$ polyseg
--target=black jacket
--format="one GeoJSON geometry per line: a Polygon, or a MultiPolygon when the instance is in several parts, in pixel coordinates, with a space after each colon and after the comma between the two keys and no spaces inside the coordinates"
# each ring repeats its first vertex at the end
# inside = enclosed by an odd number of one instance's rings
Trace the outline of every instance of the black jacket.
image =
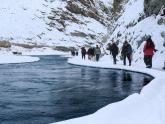
{"type": "Polygon", "coordinates": [[[126,43],[124,43],[122,49],[121,54],[123,55],[132,54],[132,48],[130,44],[126,43]]]}
{"type": "Polygon", "coordinates": [[[117,55],[119,51],[119,50],[118,46],[114,43],[111,45],[111,52],[113,55],[117,55]]]}

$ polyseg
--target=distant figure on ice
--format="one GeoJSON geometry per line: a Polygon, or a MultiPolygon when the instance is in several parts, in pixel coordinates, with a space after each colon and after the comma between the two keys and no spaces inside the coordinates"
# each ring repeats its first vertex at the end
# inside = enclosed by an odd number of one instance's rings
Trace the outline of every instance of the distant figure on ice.
{"type": "Polygon", "coordinates": [[[126,57],[129,61],[129,66],[131,66],[132,57],[132,53],[133,51],[131,46],[126,40],[123,44],[121,54],[123,58],[123,64],[126,65],[126,57]]]}
{"type": "Polygon", "coordinates": [[[76,56],[78,56],[78,51],[76,51],[76,56]]]}
{"type": "Polygon", "coordinates": [[[154,52],[158,51],[155,49],[155,45],[150,36],[146,41],[145,45],[144,46],[143,53],[144,51],[144,63],[146,64],[146,68],[152,68],[152,58],[154,54],[154,52]]]}
{"type": "Polygon", "coordinates": [[[116,42],[113,41],[115,40],[112,40],[111,51],[113,59],[113,63],[116,64],[117,59],[116,58],[118,54],[119,50],[118,46],[117,46],[116,42]]]}
{"type": "Polygon", "coordinates": [[[71,53],[72,54],[70,55],[75,56],[75,52],[72,48],[71,53]]]}
{"type": "Polygon", "coordinates": [[[86,50],[85,47],[82,47],[81,50],[82,55],[82,59],[85,59],[86,54],[86,50]]]}
{"type": "Polygon", "coordinates": [[[101,51],[98,45],[96,45],[95,52],[96,57],[96,61],[100,61],[99,60],[101,54],[101,51]]]}

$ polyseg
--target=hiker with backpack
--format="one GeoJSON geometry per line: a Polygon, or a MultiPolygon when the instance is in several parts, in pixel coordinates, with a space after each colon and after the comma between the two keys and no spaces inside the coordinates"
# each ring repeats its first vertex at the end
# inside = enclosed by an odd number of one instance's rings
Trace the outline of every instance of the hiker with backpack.
{"type": "Polygon", "coordinates": [[[144,51],[144,63],[146,64],[146,68],[152,68],[152,60],[154,53],[154,52],[158,51],[155,49],[155,45],[151,38],[151,35],[146,41],[145,45],[144,46],[143,53],[144,51]]]}
{"type": "Polygon", "coordinates": [[[117,59],[116,58],[119,52],[119,49],[116,43],[116,41],[115,43],[112,39],[111,50],[111,51],[113,59],[113,63],[116,64],[117,59]]]}
{"type": "Polygon", "coordinates": [[[92,53],[93,55],[93,49],[94,48],[90,47],[87,52],[88,56],[88,60],[91,60],[93,56],[92,53]]]}
{"type": "Polygon", "coordinates": [[[113,44],[109,43],[108,42],[106,50],[109,50],[110,52],[110,56],[112,54],[111,49],[112,45],[113,44]]]}
{"type": "Polygon", "coordinates": [[[127,41],[127,39],[123,44],[121,54],[123,58],[123,64],[126,65],[126,57],[129,61],[129,66],[131,66],[132,57],[132,53],[133,51],[131,46],[127,41]]]}

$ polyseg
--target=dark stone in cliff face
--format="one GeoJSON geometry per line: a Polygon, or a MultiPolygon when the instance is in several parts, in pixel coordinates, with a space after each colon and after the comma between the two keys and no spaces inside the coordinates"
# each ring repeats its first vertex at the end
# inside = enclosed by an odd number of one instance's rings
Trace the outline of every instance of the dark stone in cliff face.
{"type": "Polygon", "coordinates": [[[88,7],[92,6],[90,5],[93,4],[94,6],[94,1],[92,0],[79,0],[82,4],[88,7]]]}
{"type": "Polygon", "coordinates": [[[0,47],[6,48],[10,48],[11,47],[11,43],[8,41],[0,41],[0,47]]]}
{"type": "Polygon", "coordinates": [[[66,2],[68,3],[66,7],[66,9],[67,9],[71,12],[76,14],[80,14],[85,16],[85,14],[82,8],[81,9],[78,5],[71,1],[66,2]]]}
{"type": "Polygon", "coordinates": [[[163,5],[165,6],[165,0],[144,0],[144,11],[147,16],[149,16],[153,14],[157,14],[156,15],[158,14],[160,10],[163,5]]]}
{"type": "Polygon", "coordinates": [[[99,15],[97,10],[93,7],[92,8],[92,3],[94,6],[94,4],[93,0],[80,0],[80,1],[82,4],[82,6],[76,5],[78,4],[74,1],[68,1],[67,4],[66,9],[70,11],[71,13],[80,14],[87,17],[90,17],[96,20],[102,22],[100,23],[105,24],[101,21],[101,17],[99,15]]]}

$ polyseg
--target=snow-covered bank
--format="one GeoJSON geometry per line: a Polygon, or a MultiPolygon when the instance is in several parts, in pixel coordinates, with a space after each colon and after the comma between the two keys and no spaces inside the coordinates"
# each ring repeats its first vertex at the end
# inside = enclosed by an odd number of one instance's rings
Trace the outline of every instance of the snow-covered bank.
{"type": "Polygon", "coordinates": [[[35,48],[31,50],[22,50],[22,54],[25,55],[70,55],[70,53],[69,52],[65,52],[54,50],[50,48],[35,48]]]}
{"type": "Polygon", "coordinates": [[[54,50],[51,48],[46,47],[40,48],[27,49],[25,48],[13,46],[9,49],[10,48],[1,48],[0,53],[0,64],[15,63],[33,62],[39,61],[41,59],[38,57],[32,57],[32,55],[36,56],[47,55],[60,55],[64,57],[70,57],[70,53],[68,52],[63,52],[55,50],[54,50]],[[13,52],[21,53],[23,55],[13,55],[13,52]]]}
{"type": "Polygon", "coordinates": [[[165,83],[163,82],[165,79],[165,73],[164,71],[160,71],[153,69],[147,69],[141,66],[135,65],[133,62],[133,66],[129,67],[130,66],[125,66],[121,65],[123,64],[113,65],[111,61],[104,61],[100,60],[100,62],[95,62],[84,60],[82,61],[80,57],[76,57],[68,60],[69,63],[79,65],[96,67],[107,68],[111,68],[128,70],[145,73],[153,76],[155,79],[151,81],[148,85],[143,88],[140,94],[136,93],[131,95],[125,99],[119,102],[108,105],[105,107],[99,110],[95,113],[88,116],[82,117],[61,122],[55,123],[53,124],[164,124],[165,120],[165,103],[164,99],[165,95],[165,83]]]}
{"type": "Polygon", "coordinates": [[[27,55],[25,56],[34,55],[70,55],[70,52],[66,52],[58,51],[48,47],[37,48],[33,48],[31,49],[15,46],[10,47],[12,48],[1,48],[0,52],[0,56],[2,54],[10,54],[10,55],[14,53],[12,52],[18,52],[23,54],[21,55],[27,55]]]}
{"type": "Polygon", "coordinates": [[[3,54],[1,55],[0,56],[0,64],[4,64],[15,63],[20,63],[31,62],[35,62],[40,60],[39,57],[24,56],[20,56],[12,55],[3,54]]]}

